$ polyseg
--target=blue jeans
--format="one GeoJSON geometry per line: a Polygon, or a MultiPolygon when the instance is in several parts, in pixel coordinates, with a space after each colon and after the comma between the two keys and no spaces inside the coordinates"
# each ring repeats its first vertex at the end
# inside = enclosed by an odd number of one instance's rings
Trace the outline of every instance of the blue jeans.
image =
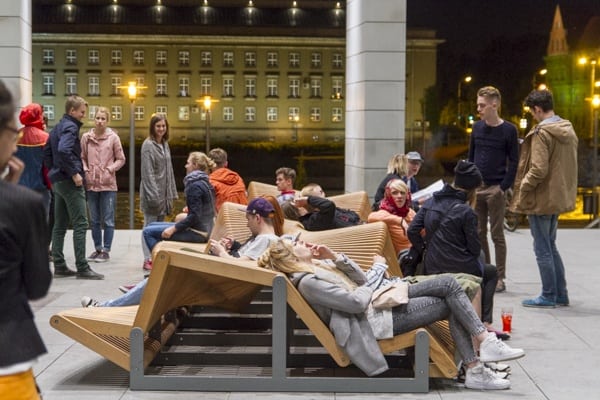
{"type": "Polygon", "coordinates": [[[556,302],[557,297],[566,298],[568,295],[566,284],[564,264],[556,246],[556,237],[558,221],[558,215],[528,215],[530,229],[534,242],[534,250],[542,283],[542,297],[549,301],[556,302]]]}
{"type": "Polygon", "coordinates": [[[157,243],[163,240],[168,240],[181,242],[204,243],[206,242],[206,238],[194,232],[188,230],[175,232],[169,239],[163,239],[161,235],[166,228],[174,226],[176,223],[162,222],[153,222],[146,226],[143,230],[142,234],[147,247],[151,251],[157,243]]]}
{"type": "Polygon", "coordinates": [[[409,285],[408,295],[409,299],[408,303],[392,308],[392,314],[394,335],[401,334],[433,323],[445,319],[449,320],[450,332],[458,350],[466,364],[478,359],[473,347],[472,337],[478,335],[486,330],[473,308],[469,299],[457,281],[452,276],[440,276],[417,283],[409,285]]]}
{"type": "Polygon", "coordinates": [[[88,226],[87,211],[85,195],[85,189],[81,186],[77,187],[71,179],[55,182],[53,185],[54,199],[54,224],[52,234],[52,252],[55,268],[67,268],[63,251],[66,232],[70,222],[73,227],[73,244],[77,270],[83,271],[89,268],[85,253],[86,249],[86,235],[88,226]]]}
{"type": "MultiPolygon", "coordinates": [[[[147,226],[151,223],[156,222],[160,222],[164,221],[165,215],[156,215],[148,214],[144,213],[144,223],[143,227],[145,228],[147,226]]],[[[142,245],[142,249],[145,261],[146,260],[150,260],[151,256],[150,250],[149,250],[143,235],[142,235],[141,239],[142,245]]]]}
{"type": "Polygon", "coordinates": [[[88,191],[87,196],[90,218],[91,231],[95,249],[99,251],[103,250],[109,252],[113,241],[115,225],[115,211],[116,191],[88,191]],[[104,226],[104,240],[102,240],[102,226],[104,226]]]}
{"type": "Polygon", "coordinates": [[[117,307],[124,306],[139,305],[147,283],[147,279],[144,279],[126,293],[119,297],[118,298],[99,303],[99,307],[117,307]]]}

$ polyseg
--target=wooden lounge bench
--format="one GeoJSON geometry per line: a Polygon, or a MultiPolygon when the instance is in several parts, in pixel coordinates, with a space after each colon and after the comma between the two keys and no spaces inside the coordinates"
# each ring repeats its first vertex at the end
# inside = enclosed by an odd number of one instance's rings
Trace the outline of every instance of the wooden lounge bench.
{"type": "Polygon", "coordinates": [[[288,279],[280,273],[258,268],[252,262],[222,259],[189,249],[159,251],[154,260],[155,265],[139,307],[107,308],[83,308],[65,311],[52,316],[50,322],[53,327],[130,372],[131,389],[156,390],[272,391],[402,392],[427,391],[429,375],[451,377],[456,371],[452,355],[445,351],[434,335],[425,329],[416,330],[382,342],[381,347],[385,353],[415,346],[414,376],[408,378],[320,377],[309,375],[298,378],[291,375],[287,364],[290,348],[288,341],[291,320],[288,311],[288,304],[335,362],[340,366],[348,366],[350,361],[342,349],[338,347],[332,334],[288,279]],[[273,287],[270,376],[243,377],[178,375],[172,376],[146,374],[145,369],[160,351],[177,324],[163,317],[167,311],[192,304],[212,306],[239,313],[262,286],[273,287]],[[156,329],[156,323],[161,323],[162,329],[156,329]],[[434,365],[429,367],[429,357],[434,365]]]}
{"type": "MultiPolygon", "coordinates": [[[[326,197],[334,202],[337,207],[355,211],[360,217],[362,221],[367,221],[369,213],[371,212],[371,207],[367,193],[363,191],[359,191],[355,192],[338,195],[330,196],[326,197]]],[[[253,181],[248,184],[248,197],[251,199],[265,195],[278,196],[279,192],[276,186],[259,182],[253,181]]]]}

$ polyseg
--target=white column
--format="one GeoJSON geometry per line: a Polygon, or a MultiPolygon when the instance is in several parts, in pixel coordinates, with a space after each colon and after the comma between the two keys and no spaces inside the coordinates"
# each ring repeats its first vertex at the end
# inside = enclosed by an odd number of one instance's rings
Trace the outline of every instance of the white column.
{"type": "Polygon", "coordinates": [[[345,187],[346,192],[365,190],[372,197],[378,185],[385,175],[388,160],[393,154],[404,151],[405,92],[406,34],[406,0],[347,0],[346,60],[345,187]]]}
{"type": "Polygon", "coordinates": [[[12,0],[0,2],[0,61],[0,77],[13,92],[18,108],[31,103],[32,97],[32,31],[31,0],[12,0]]]}

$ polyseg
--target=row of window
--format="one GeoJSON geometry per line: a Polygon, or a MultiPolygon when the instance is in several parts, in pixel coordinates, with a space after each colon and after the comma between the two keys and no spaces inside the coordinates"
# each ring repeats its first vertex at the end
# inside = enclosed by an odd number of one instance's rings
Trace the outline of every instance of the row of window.
{"type": "MultiPolygon", "coordinates": [[[[200,113],[202,121],[206,119],[206,111],[197,107],[192,107],[187,105],[177,107],[177,119],[180,121],[190,121],[190,113],[200,113]]],[[[276,106],[270,106],[266,108],[266,120],[269,122],[277,122],[279,119],[279,108],[276,106]]],[[[244,122],[255,122],[257,117],[257,109],[253,106],[246,106],[244,109],[244,122]]],[[[110,107],[112,120],[120,122],[123,118],[123,105],[112,105],[110,107]]],[[[225,105],[222,109],[222,120],[226,122],[234,122],[234,107],[225,105]]],[[[301,120],[299,107],[288,107],[288,121],[297,123],[301,120]]],[[[312,107],[309,111],[309,120],[312,122],[321,122],[321,107],[312,107]]],[[[134,108],[134,120],[141,121],[145,119],[146,112],[144,105],[136,105],[134,108]]],[[[335,107],[331,109],[331,122],[342,122],[342,113],[343,111],[341,107],[335,107]]],[[[55,109],[54,105],[47,105],[43,105],[44,112],[48,119],[52,121],[56,119],[55,109]]],[[[88,114],[88,119],[93,121],[99,105],[89,105],[88,114]]],[[[157,105],[153,113],[168,115],[168,107],[165,105],[157,105]]],[[[214,115],[216,111],[210,111],[214,115]]]]}
{"type": "MultiPolygon", "coordinates": [[[[276,68],[280,66],[279,52],[267,52],[266,57],[266,68],[276,68]]],[[[55,65],[55,50],[51,48],[46,48],[42,50],[42,61],[44,65],[55,65]]],[[[246,51],[244,54],[244,67],[257,68],[257,53],[253,51],[246,51]]],[[[200,51],[200,66],[205,67],[212,67],[214,62],[212,51],[200,51]]],[[[288,66],[291,68],[300,68],[301,64],[301,54],[298,52],[289,52],[287,59],[288,66]]],[[[78,61],[78,49],[65,49],[65,63],[68,65],[77,65],[78,61]]],[[[155,64],[158,66],[166,66],[168,61],[168,50],[155,50],[155,64]]],[[[123,51],[120,49],[112,49],[110,52],[111,65],[116,66],[122,65],[123,61],[123,51]]],[[[177,56],[179,66],[185,67],[190,65],[190,61],[191,55],[189,50],[179,50],[177,56]]],[[[132,58],[134,66],[143,66],[145,63],[145,50],[132,50],[132,58]]],[[[97,49],[89,49],[87,52],[88,65],[100,65],[100,51],[97,49]]],[[[224,51],[222,54],[222,67],[234,67],[234,51],[224,51]]],[[[322,53],[318,52],[312,52],[310,56],[310,66],[313,68],[322,68],[322,53]]],[[[337,69],[343,69],[343,55],[340,53],[333,53],[331,61],[332,68],[337,69]]]]}
{"type": "MultiPolygon", "coordinates": [[[[287,76],[287,97],[292,98],[301,98],[301,88],[310,89],[309,98],[322,98],[322,84],[323,78],[319,76],[313,76],[303,79],[299,76],[287,76]]],[[[42,95],[56,95],[56,74],[52,72],[42,72],[42,95]]],[[[154,95],[163,97],[169,95],[168,74],[155,74],[154,81],[154,95]]],[[[249,98],[257,98],[257,77],[253,75],[245,75],[243,79],[243,96],[249,98]]],[[[87,85],[87,96],[101,96],[101,73],[97,74],[88,74],[87,85]]],[[[178,75],[177,96],[182,97],[191,97],[191,77],[187,75],[178,75]]],[[[76,73],[65,73],[65,94],[81,93],[78,83],[80,76],[76,73]]],[[[111,87],[110,96],[122,96],[125,92],[122,74],[110,74],[110,81],[111,87]]],[[[275,98],[280,96],[279,82],[280,77],[276,75],[266,76],[266,96],[275,98]]],[[[235,77],[231,75],[222,75],[222,97],[232,97],[236,96],[235,83],[235,77]]],[[[331,92],[330,97],[334,99],[343,99],[343,76],[331,76],[331,92]]],[[[200,96],[213,95],[213,76],[202,75],[200,79],[200,96]]],[[[145,74],[135,76],[136,84],[141,87],[146,86],[145,74]]],[[[140,89],[140,95],[145,95],[145,89],[140,89]]]]}

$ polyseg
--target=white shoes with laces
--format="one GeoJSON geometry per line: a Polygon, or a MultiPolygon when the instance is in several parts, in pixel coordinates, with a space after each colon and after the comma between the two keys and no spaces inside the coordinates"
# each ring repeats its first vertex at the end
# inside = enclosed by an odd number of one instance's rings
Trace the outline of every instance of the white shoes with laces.
{"type": "Polygon", "coordinates": [[[465,387],[470,389],[483,390],[502,390],[510,388],[510,380],[502,378],[497,373],[486,367],[481,362],[477,366],[467,369],[465,381],[465,387]]]}
{"type": "Polygon", "coordinates": [[[513,348],[509,346],[490,332],[480,346],[480,359],[481,363],[507,361],[517,359],[522,357],[526,354],[523,349],[513,348]]]}

